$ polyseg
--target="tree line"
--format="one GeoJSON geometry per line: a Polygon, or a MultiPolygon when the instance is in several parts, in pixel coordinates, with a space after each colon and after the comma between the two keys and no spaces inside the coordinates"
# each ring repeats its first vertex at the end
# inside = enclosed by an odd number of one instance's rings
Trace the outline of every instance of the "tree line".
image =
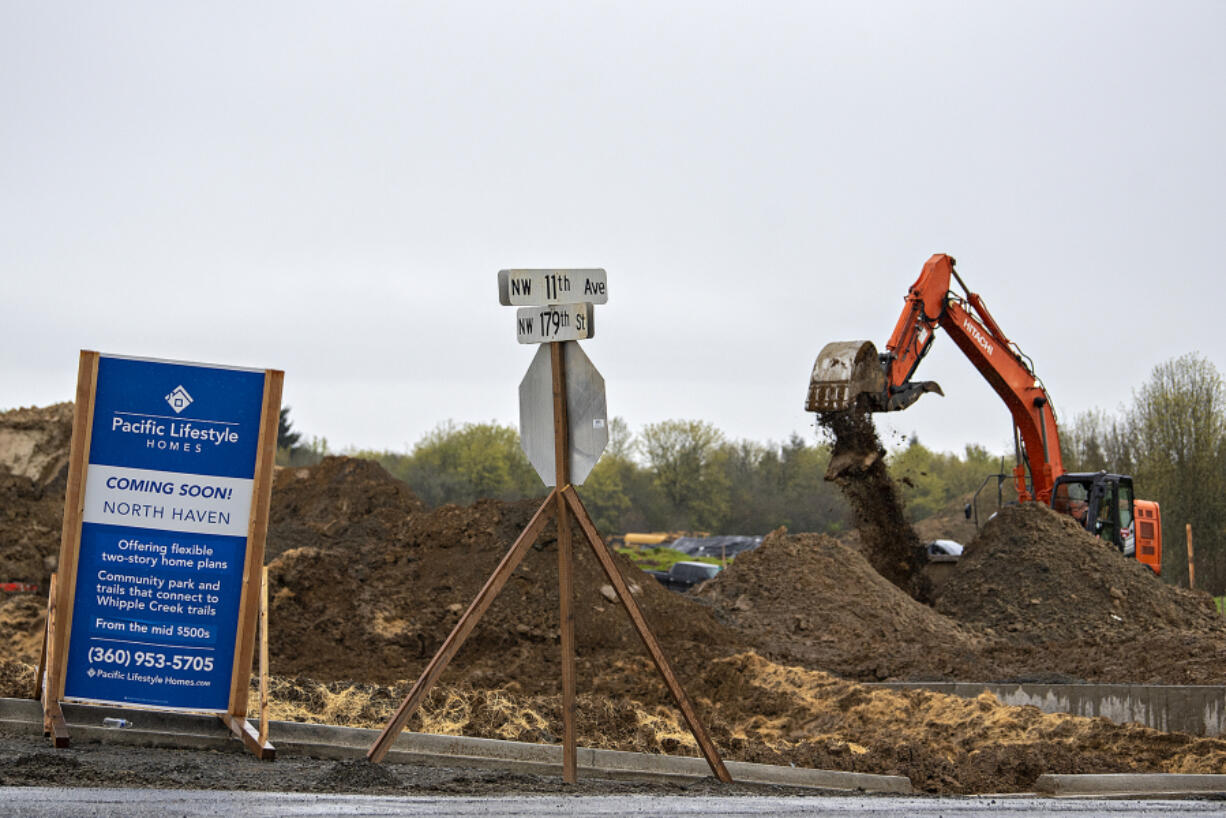
{"type": "Polygon", "coordinates": [[[1226,592],[1226,385],[1214,364],[1195,352],[1156,365],[1145,384],[1134,392],[1132,402],[1112,413],[1098,409],[1082,413],[1061,434],[1061,452],[1068,471],[1105,471],[1133,475],[1136,497],[1158,501],[1161,509],[1164,551],[1163,576],[1167,581],[1187,586],[1188,576],[1186,525],[1191,525],[1194,540],[1196,586],[1219,596],[1226,592]]]}
{"type": "MultiPolygon", "coordinates": [[[[633,433],[624,418],[611,418],[609,446],[579,490],[596,525],[604,532],[687,530],[735,533],[761,533],[783,524],[795,530],[835,530],[844,523],[846,509],[836,488],[821,480],[830,454],[827,446],[795,436],[782,445],[727,440],[721,431],[705,421],[673,420],[647,425],[633,433]]],[[[486,497],[507,501],[540,496],[547,490],[522,451],[516,428],[494,422],[458,424],[449,422],[436,427],[406,453],[363,451],[349,453],[378,461],[391,474],[407,483],[424,502],[433,506],[448,503],[467,504],[486,497]]]]}
{"type": "MultiPolygon", "coordinates": [[[[609,446],[579,490],[599,529],[611,533],[634,531],[706,531],[716,533],[762,534],[782,525],[792,530],[837,533],[850,526],[849,509],[839,489],[823,479],[830,457],[830,445],[815,434],[811,440],[794,433],[783,443],[728,439],[716,426],[702,420],[665,420],[634,431],[623,418],[611,418],[609,446]]],[[[448,421],[431,430],[407,452],[348,450],[344,454],[376,460],[393,476],[406,482],[427,505],[468,504],[485,497],[506,501],[542,496],[546,489],[521,449],[517,429],[495,422],[458,424],[448,421]]],[[[911,518],[917,520],[939,512],[958,509],[987,473],[999,470],[999,461],[980,446],[968,446],[963,456],[933,452],[914,439],[889,456],[911,518]]],[[[285,410],[282,416],[279,461],[284,465],[310,465],[329,453],[321,438],[302,446],[285,410]]]]}
{"type": "MultiPolygon", "coordinates": [[[[612,418],[609,447],[579,490],[600,531],[705,531],[728,534],[762,534],[782,525],[793,531],[837,533],[850,525],[849,510],[838,488],[824,480],[831,447],[815,432],[811,438],[793,434],[783,443],[728,439],[716,426],[701,420],[666,420],[633,430],[623,418],[612,418]]],[[[1220,595],[1226,588],[1226,388],[1215,366],[1195,353],[1158,365],[1127,406],[1113,414],[1097,409],[1082,413],[1062,426],[1061,451],[1068,471],[1109,471],[1134,475],[1137,496],[1161,503],[1165,549],[1163,573],[1168,582],[1188,583],[1184,528],[1190,522],[1196,539],[1196,586],[1220,595]]],[[[451,421],[437,426],[406,452],[348,451],[344,454],[376,460],[432,507],[446,503],[469,504],[483,497],[510,501],[543,495],[545,488],[520,448],[517,429],[496,422],[456,424],[451,421]]],[[[960,454],[933,452],[914,437],[888,454],[888,463],[912,522],[940,513],[957,513],[976,490],[988,482],[979,504],[980,516],[989,515],[997,499],[992,475],[1009,472],[1014,464],[973,443],[960,454]]],[[[279,463],[297,465],[316,462],[328,452],[326,440],[316,438],[302,446],[284,410],[279,463]]],[[[1004,483],[1004,501],[1013,499],[1011,478],[1004,483]]]]}

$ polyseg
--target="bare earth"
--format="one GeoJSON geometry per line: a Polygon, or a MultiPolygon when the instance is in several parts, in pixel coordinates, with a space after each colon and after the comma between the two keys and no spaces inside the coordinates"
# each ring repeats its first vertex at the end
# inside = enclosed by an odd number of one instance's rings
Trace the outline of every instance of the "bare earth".
{"type": "MultiPolygon", "coordinates": [[[[928,693],[869,690],[862,681],[938,679],[974,681],[1032,679],[1167,683],[1220,683],[1226,676],[1226,620],[1214,613],[1207,595],[1169,587],[1050,510],[1033,506],[1007,508],[980,531],[952,579],[925,605],[874,566],[873,554],[907,555],[915,534],[891,552],[878,529],[871,549],[852,547],[821,535],[778,531],[692,595],[670,593],[625,560],[618,563],[725,758],[908,776],[920,791],[947,793],[1026,791],[1041,772],[1226,772],[1226,742],[999,705],[990,695],[971,700],[928,693]]],[[[532,501],[425,509],[409,490],[371,462],[338,457],[311,468],[277,471],[269,540],[274,718],[381,727],[538,505],[532,501]]],[[[410,726],[411,730],[555,743],[560,733],[555,531],[545,531],[410,726]]],[[[0,637],[9,657],[0,662],[0,696],[28,695],[41,639],[45,589],[57,552],[64,477],[57,447],[66,446],[70,414],[62,407],[0,414],[0,437],[21,462],[0,461],[0,580],[38,582],[43,592],[0,597],[0,637]]],[[[576,574],[580,744],[598,747],[695,756],[695,746],[591,555],[578,548],[576,574]]],[[[92,746],[57,754],[42,744],[14,738],[1,746],[0,783],[93,782],[106,758],[122,759],[124,750],[92,746]]],[[[323,761],[298,776],[295,759],[262,766],[240,756],[217,763],[250,770],[233,774],[255,788],[279,788],[281,776],[308,791],[333,768],[323,761]]],[[[400,771],[397,786],[482,788],[491,779],[502,792],[519,792],[504,775],[400,771]]],[[[174,765],[115,760],[117,777],[97,781],[123,787],[127,774],[149,786],[180,786],[174,765]]],[[[353,770],[337,766],[337,787],[358,780],[353,770]]],[[[211,776],[186,761],[183,776],[211,776]]]]}

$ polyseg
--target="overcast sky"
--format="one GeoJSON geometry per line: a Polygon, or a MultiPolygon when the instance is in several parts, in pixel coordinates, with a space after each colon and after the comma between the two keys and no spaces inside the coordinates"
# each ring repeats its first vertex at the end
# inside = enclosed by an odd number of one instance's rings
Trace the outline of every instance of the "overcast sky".
{"type": "MultiPolygon", "coordinates": [[[[867,338],[884,347],[910,285],[931,253],[948,251],[1004,329],[1032,358],[1066,424],[1087,408],[1119,409],[1161,361],[1195,350],[1226,371],[1222,297],[1226,218],[1226,2],[731,2],[65,3],[0,1],[0,409],[72,398],[78,349],[282,369],[297,428],[332,445],[403,449],[444,420],[518,422],[517,386],[535,350],[515,342],[514,309],[498,305],[496,272],[503,267],[605,267],[611,293],[584,348],[606,379],[609,411],[635,426],[670,418],[706,418],[732,437],[767,441],[814,433],[803,404],[812,360],[827,341],[867,338]]],[[[940,338],[918,374],[946,390],[888,418],[891,437],[914,433],[933,449],[959,451],[970,441],[1005,451],[1012,435],[1006,408],[947,338],[940,338]]]]}

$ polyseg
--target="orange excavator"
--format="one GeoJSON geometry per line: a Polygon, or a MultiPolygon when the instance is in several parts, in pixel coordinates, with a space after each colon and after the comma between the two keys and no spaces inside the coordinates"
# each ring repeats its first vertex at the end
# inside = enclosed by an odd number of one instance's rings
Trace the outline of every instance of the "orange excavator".
{"type": "Polygon", "coordinates": [[[1135,499],[1131,476],[1105,473],[1066,473],[1063,466],[1056,415],[1045,386],[1035,373],[1032,361],[1005,335],[977,293],[971,292],[955,269],[955,260],[947,254],[932,255],[907,294],[904,307],[883,354],[869,341],[833,342],[822,348],[813,369],[805,409],[822,413],[849,411],[897,411],[909,407],[925,393],[945,394],[933,381],[912,381],[912,376],[932,345],[938,327],[944,330],[1003,400],[1012,415],[1018,462],[1012,473],[1020,501],[1039,501],[1074,517],[1085,528],[1160,574],[1162,553],[1160,508],[1156,502],[1135,499]],[[962,288],[963,296],[951,291],[951,278],[962,288]]]}

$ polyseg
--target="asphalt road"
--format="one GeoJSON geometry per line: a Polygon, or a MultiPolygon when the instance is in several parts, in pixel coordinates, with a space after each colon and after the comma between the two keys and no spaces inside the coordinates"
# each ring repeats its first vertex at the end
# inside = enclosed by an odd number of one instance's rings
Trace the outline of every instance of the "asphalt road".
{"type": "Polygon", "coordinates": [[[974,818],[1008,816],[1221,816],[1224,811],[1222,801],[1155,801],[882,797],[645,796],[641,795],[571,796],[448,797],[426,796],[405,797],[222,791],[25,787],[4,787],[0,789],[0,815],[76,818],[83,816],[130,816],[134,818],[158,818],[230,815],[237,816],[417,816],[445,814],[459,816],[560,816],[699,815],[709,818],[752,815],[806,815],[974,818]]]}

